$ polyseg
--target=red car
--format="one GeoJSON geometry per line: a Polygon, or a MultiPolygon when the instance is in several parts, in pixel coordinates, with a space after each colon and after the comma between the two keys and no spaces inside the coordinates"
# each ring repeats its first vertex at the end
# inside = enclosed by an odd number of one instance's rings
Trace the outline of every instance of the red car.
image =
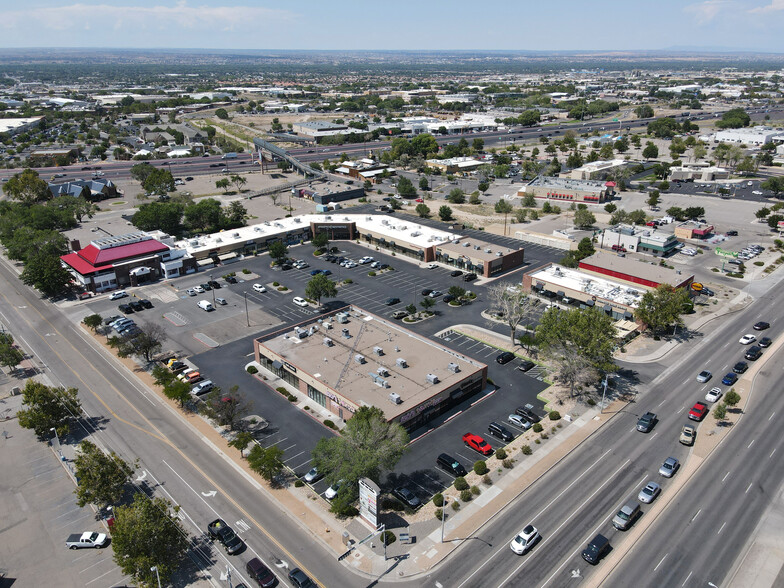
{"type": "Polygon", "coordinates": [[[707,405],[701,402],[697,402],[692,408],[689,412],[688,417],[690,420],[700,421],[704,418],[708,411],[707,405]]]}
{"type": "Polygon", "coordinates": [[[493,448],[480,436],[471,433],[467,433],[463,435],[462,439],[465,445],[486,456],[493,454],[493,448]]]}
{"type": "Polygon", "coordinates": [[[418,203],[422,203],[425,201],[421,198],[417,198],[416,201],[418,203]]]}

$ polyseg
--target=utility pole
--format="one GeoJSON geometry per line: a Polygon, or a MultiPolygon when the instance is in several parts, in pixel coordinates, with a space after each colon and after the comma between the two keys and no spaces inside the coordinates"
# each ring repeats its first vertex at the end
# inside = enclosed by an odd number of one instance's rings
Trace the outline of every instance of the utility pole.
{"type": "Polygon", "coordinates": [[[445,542],[444,541],[444,531],[446,515],[446,507],[448,503],[448,498],[444,495],[444,501],[442,505],[441,528],[441,543],[445,542]]]}
{"type": "Polygon", "coordinates": [[[246,312],[246,316],[247,326],[250,327],[249,318],[248,308],[247,297],[247,292],[244,292],[245,308],[246,312]]]}

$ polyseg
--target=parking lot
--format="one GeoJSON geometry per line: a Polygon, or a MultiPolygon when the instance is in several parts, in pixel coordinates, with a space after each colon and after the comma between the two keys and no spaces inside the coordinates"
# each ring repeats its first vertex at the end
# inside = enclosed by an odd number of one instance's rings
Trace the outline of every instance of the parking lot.
{"type": "MultiPolygon", "coordinates": [[[[264,255],[162,284],[158,283],[127,290],[130,295],[151,300],[154,308],[127,315],[139,322],[156,322],[165,325],[168,339],[165,349],[187,359],[224,391],[236,385],[252,403],[253,411],[271,422],[259,439],[262,446],[277,445],[284,451],[283,461],[301,476],[311,468],[311,451],[322,436],[335,434],[267,385],[248,375],[243,368],[252,358],[252,341],[257,335],[302,321],[320,311],[314,306],[300,307],[292,303],[294,296],[303,296],[313,270],[330,270],[330,278],[339,283],[350,278],[352,283],[339,286],[337,299],[321,301],[337,304],[350,303],[385,317],[413,302],[419,309],[424,289],[439,290],[445,295],[453,284],[478,293],[477,302],[457,308],[445,304],[442,297],[435,298],[436,317],[414,324],[401,326],[430,337],[445,331],[440,340],[456,351],[490,365],[489,376],[499,389],[485,396],[476,396],[422,430],[413,432],[409,450],[384,486],[392,487],[402,477],[409,478],[422,501],[451,482],[447,473],[433,469],[437,453],[449,452],[469,469],[479,456],[463,446],[460,436],[468,430],[482,435],[495,447],[502,443],[486,436],[487,424],[494,419],[507,425],[506,419],[516,406],[531,403],[540,407],[535,395],[545,387],[536,368],[527,374],[514,369],[520,360],[501,366],[494,361],[499,349],[447,331],[453,324],[466,323],[492,327],[505,334],[505,325],[489,325],[481,315],[487,304],[482,298],[483,286],[450,275],[452,268],[439,267],[432,269],[413,260],[397,257],[349,242],[335,242],[342,256],[357,260],[368,255],[392,267],[384,271],[372,270],[368,263],[349,268],[314,257],[310,244],[290,248],[289,257],[306,261],[307,267],[284,270],[269,268],[269,257],[264,255]],[[187,290],[212,279],[221,287],[191,296],[187,290]],[[215,304],[215,310],[207,313],[196,305],[199,300],[211,300],[225,298],[226,305],[215,304]],[[237,283],[227,283],[222,276],[236,271],[237,283]],[[386,305],[389,297],[400,298],[400,303],[386,305]],[[255,291],[253,284],[264,285],[266,292],[255,291]]],[[[90,311],[107,316],[119,313],[116,306],[129,298],[111,301],[106,297],[88,303],[90,311]]],[[[523,267],[500,280],[507,284],[519,283],[523,267]]],[[[313,486],[322,494],[327,487],[322,479],[313,486]]],[[[548,248],[536,246],[551,256],[557,254],[548,248]]]]}
{"type": "MultiPolygon", "coordinates": [[[[22,429],[15,420],[4,421],[3,451],[0,455],[0,467],[5,474],[1,485],[0,504],[4,532],[13,529],[13,533],[0,533],[0,556],[3,568],[9,572],[4,585],[33,586],[53,586],[51,578],[58,578],[56,585],[98,588],[122,585],[128,581],[113,560],[111,547],[100,549],[68,550],[64,543],[69,534],[90,531],[105,532],[91,508],[77,506],[74,492],[74,484],[47,444],[37,441],[32,431],[22,429]]],[[[21,396],[5,399],[6,404],[21,402],[21,396]]]]}

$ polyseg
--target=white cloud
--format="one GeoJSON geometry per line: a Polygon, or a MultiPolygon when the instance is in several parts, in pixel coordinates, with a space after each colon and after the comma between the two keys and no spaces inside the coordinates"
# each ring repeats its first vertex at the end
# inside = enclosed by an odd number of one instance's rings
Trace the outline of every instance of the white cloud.
{"type": "Polygon", "coordinates": [[[65,6],[0,11],[0,29],[17,29],[34,23],[33,29],[48,31],[89,30],[96,32],[106,27],[129,34],[151,31],[241,31],[266,29],[282,23],[288,23],[294,19],[293,13],[285,10],[254,7],[245,5],[227,6],[190,5],[184,0],[180,0],[174,4],[145,6],[133,5],[86,4],[78,3],[65,6]]]}
{"type": "Polygon", "coordinates": [[[686,12],[694,14],[699,24],[704,24],[712,21],[723,11],[734,6],[735,2],[728,0],[705,0],[702,2],[686,6],[684,9],[686,12]]]}
{"type": "Polygon", "coordinates": [[[773,12],[784,11],[784,0],[771,0],[771,3],[769,5],[753,8],[747,12],[754,13],[764,13],[773,12]]]}

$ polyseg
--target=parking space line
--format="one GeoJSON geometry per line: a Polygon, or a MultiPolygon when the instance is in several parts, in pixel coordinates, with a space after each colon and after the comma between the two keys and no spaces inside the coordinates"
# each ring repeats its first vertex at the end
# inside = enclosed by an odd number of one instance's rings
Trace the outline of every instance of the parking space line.
{"type": "MultiPolygon", "coordinates": [[[[475,462],[476,460],[471,461],[473,460],[469,457],[466,457],[466,456],[459,452],[456,452],[456,454],[464,459],[466,459],[470,465],[471,464],[475,462]]],[[[478,453],[477,455],[479,455],[478,453]]]]}
{"type": "Polygon", "coordinates": [[[117,571],[113,569],[91,580],[84,585],[88,585],[100,579],[109,574],[115,572],[113,571],[117,571]]]}
{"type": "Polygon", "coordinates": [[[287,463],[293,459],[294,459],[297,457],[298,457],[304,453],[306,452],[304,450],[299,453],[286,460],[283,461],[283,463],[287,463]]]}
{"type": "Polygon", "coordinates": [[[293,471],[294,470],[299,470],[297,469],[304,467],[302,466],[307,466],[311,461],[312,463],[312,458],[311,458],[306,461],[295,466],[292,466],[293,471]]]}
{"type": "Polygon", "coordinates": [[[290,449],[294,447],[296,447],[297,444],[295,443],[289,446],[284,449],[283,450],[284,453],[290,449]]]}
{"type": "Polygon", "coordinates": [[[106,557],[100,557],[102,558],[95,563],[82,570],[79,572],[80,574],[85,572],[98,565],[99,565],[105,561],[106,561],[106,557]]]}

